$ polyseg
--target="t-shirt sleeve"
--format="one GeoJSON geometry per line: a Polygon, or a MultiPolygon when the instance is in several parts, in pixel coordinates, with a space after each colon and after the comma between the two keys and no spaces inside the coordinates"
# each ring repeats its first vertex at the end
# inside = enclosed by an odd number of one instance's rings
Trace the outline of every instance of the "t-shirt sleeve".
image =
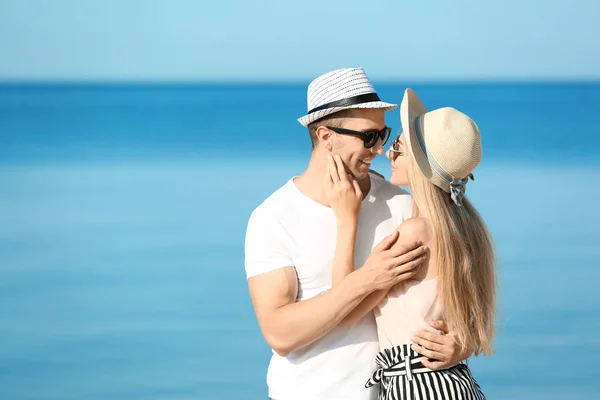
{"type": "Polygon", "coordinates": [[[403,221],[412,217],[413,209],[413,205],[412,198],[411,196],[407,194],[407,195],[403,196],[403,221]]]}
{"type": "Polygon", "coordinates": [[[250,217],[247,228],[245,242],[245,268],[247,278],[281,268],[294,266],[290,253],[286,244],[287,233],[275,216],[267,210],[260,207],[254,211],[250,217]]]}
{"type": "Polygon", "coordinates": [[[407,219],[411,218],[413,209],[412,204],[412,198],[408,193],[403,191],[400,195],[396,196],[395,200],[395,204],[393,206],[395,211],[393,212],[395,222],[398,227],[401,224],[407,219]]]}

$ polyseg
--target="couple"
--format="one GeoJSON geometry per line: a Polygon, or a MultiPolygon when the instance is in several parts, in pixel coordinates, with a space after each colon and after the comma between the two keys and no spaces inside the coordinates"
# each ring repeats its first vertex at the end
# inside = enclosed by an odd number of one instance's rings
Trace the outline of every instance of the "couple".
{"type": "Polygon", "coordinates": [[[276,400],[458,399],[484,399],[482,392],[463,361],[474,353],[492,353],[495,306],[495,263],[490,237],[481,218],[465,196],[465,186],[482,157],[479,130],[471,119],[453,108],[444,108],[428,112],[413,91],[407,88],[400,108],[403,133],[396,138],[387,154],[392,164],[391,184],[369,170],[372,161],[382,150],[392,131],[385,123],[384,113],[398,106],[381,101],[362,68],[334,70],[317,78],[308,87],[308,114],[298,120],[308,130],[313,146],[308,168],[300,175],[291,179],[254,210],[247,225],[245,249],[245,265],[251,299],[262,332],[273,352],[267,375],[269,397],[276,400]],[[409,186],[412,196],[394,185],[409,186]]]}

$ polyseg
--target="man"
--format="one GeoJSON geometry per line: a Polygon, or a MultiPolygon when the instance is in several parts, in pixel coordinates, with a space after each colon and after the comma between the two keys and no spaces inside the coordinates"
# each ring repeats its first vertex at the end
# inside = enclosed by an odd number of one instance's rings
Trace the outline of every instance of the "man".
{"type": "MultiPolygon", "coordinates": [[[[379,351],[377,332],[372,310],[381,299],[381,294],[400,281],[409,278],[425,250],[416,243],[406,249],[394,245],[397,235],[390,235],[403,220],[411,216],[411,200],[407,193],[368,171],[375,156],[383,153],[383,147],[392,130],[385,125],[384,113],[398,106],[381,101],[361,68],[334,70],[315,79],[308,87],[308,114],[298,120],[308,129],[312,144],[312,155],[307,169],[299,176],[291,179],[254,210],[249,220],[246,237],[245,264],[250,294],[261,330],[273,353],[267,376],[270,397],[277,400],[306,400],[375,399],[376,389],[366,389],[365,384],[375,368],[375,357],[379,351]],[[327,201],[324,183],[328,156],[339,155],[347,169],[357,180],[365,196],[360,212],[355,252],[355,265],[362,266],[333,288],[331,265],[336,243],[336,218],[327,201]]],[[[415,350],[432,359],[431,367],[441,369],[454,364],[471,354],[460,350],[449,335],[426,332],[418,336],[415,350]]],[[[435,322],[434,328],[447,331],[443,323],[435,322]]]]}

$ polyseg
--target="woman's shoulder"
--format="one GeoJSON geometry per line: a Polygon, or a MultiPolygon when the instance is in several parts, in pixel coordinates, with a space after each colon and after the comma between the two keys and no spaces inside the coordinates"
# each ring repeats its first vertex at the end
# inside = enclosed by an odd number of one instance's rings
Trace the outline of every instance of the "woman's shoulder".
{"type": "Polygon", "coordinates": [[[427,279],[428,280],[437,277],[437,270],[434,263],[430,265],[435,246],[434,247],[433,232],[429,222],[426,218],[418,217],[407,218],[397,229],[400,233],[397,243],[404,245],[411,245],[417,242],[419,242],[429,249],[426,257],[417,268],[415,275],[410,279],[419,281],[427,279]]]}
{"type": "Polygon", "coordinates": [[[406,240],[411,241],[420,241],[424,243],[429,242],[433,237],[431,229],[428,221],[426,218],[418,217],[412,217],[403,221],[401,225],[398,226],[397,230],[399,231],[401,240],[404,241],[406,240]]]}

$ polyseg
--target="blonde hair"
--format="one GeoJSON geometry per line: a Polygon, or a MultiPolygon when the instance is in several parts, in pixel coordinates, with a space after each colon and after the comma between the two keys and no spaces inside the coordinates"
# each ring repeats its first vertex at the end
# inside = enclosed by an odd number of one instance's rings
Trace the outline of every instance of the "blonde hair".
{"type": "Polygon", "coordinates": [[[494,320],[496,313],[496,295],[497,285],[495,273],[495,255],[490,234],[480,215],[465,196],[460,207],[451,200],[450,194],[433,184],[422,174],[411,155],[408,170],[409,185],[415,206],[415,213],[425,217],[429,220],[434,236],[434,248],[438,273],[438,295],[443,311],[443,316],[451,331],[455,333],[459,344],[465,348],[473,348],[476,356],[481,353],[488,355],[494,352],[492,342],[495,336],[494,320]]]}

